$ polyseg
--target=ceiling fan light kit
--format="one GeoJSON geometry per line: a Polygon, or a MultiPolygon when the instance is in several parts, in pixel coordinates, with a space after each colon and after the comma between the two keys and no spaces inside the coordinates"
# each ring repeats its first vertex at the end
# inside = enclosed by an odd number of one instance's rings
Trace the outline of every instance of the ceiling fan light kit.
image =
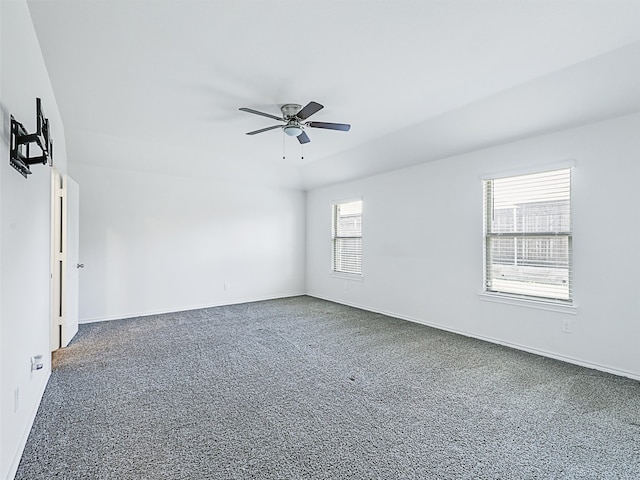
{"type": "Polygon", "coordinates": [[[289,136],[294,136],[296,137],[300,135],[303,131],[302,127],[299,125],[293,124],[289,124],[284,127],[284,133],[288,135],[289,136]]]}
{"type": "Polygon", "coordinates": [[[276,125],[249,132],[246,135],[252,135],[279,128],[283,129],[284,133],[289,136],[295,136],[301,144],[309,143],[310,139],[304,130],[306,127],[327,129],[341,131],[349,131],[351,125],[327,122],[305,122],[310,116],[316,113],[324,107],[317,102],[311,101],[303,108],[298,104],[285,104],[281,106],[282,117],[278,117],[274,115],[245,107],[240,108],[239,110],[250,113],[281,121],[285,123],[284,125],[276,125]]]}

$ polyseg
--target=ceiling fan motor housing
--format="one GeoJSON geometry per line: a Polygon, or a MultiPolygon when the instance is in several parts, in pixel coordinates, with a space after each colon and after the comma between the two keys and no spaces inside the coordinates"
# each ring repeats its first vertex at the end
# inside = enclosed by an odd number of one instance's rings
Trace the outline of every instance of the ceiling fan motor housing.
{"type": "Polygon", "coordinates": [[[301,105],[297,104],[285,104],[281,106],[281,110],[284,118],[287,120],[291,118],[296,116],[301,109],[301,105]]]}

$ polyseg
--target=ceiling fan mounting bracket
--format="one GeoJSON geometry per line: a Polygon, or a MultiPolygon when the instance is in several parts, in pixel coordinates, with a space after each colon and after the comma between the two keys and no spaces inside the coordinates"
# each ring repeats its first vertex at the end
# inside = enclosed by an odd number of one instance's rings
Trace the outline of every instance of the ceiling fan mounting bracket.
{"type": "Polygon", "coordinates": [[[300,110],[301,110],[302,106],[298,104],[285,104],[281,106],[281,110],[284,118],[288,120],[288,119],[296,116],[300,110]]]}

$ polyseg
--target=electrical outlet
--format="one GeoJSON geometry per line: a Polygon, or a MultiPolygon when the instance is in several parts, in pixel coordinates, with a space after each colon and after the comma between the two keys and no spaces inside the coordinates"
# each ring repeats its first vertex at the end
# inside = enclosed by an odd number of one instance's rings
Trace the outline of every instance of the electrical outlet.
{"type": "Polygon", "coordinates": [[[229,290],[229,284],[225,282],[223,285],[224,292],[225,291],[229,290]]]}
{"type": "Polygon", "coordinates": [[[19,406],[19,387],[14,390],[14,412],[15,414],[18,410],[19,406]]]}
{"type": "Polygon", "coordinates": [[[41,354],[31,357],[31,371],[35,371],[43,369],[44,365],[43,358],[43,356],[44,355],[41,354]]]}
{"type": "Polygon", "coordinates": [[[571,320],[567,319],[563,319],[562,322],[561,327],[561,331],[564,333],[571,333],[572,331],[572,329],[571,320]]]}

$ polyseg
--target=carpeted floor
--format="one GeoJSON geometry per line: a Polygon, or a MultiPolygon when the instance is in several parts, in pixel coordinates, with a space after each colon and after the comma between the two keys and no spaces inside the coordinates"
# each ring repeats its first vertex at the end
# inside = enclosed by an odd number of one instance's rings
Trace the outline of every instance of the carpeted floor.
{"type": "Polygon", "coordinates": [[[640,382],[590,370],[380,315],[308,297],[284,299],[84,325],[70,346],[56,355],[54,368],[17,474],[18,480],[57,479],[478,479],[640,479],[640,382]]]}

